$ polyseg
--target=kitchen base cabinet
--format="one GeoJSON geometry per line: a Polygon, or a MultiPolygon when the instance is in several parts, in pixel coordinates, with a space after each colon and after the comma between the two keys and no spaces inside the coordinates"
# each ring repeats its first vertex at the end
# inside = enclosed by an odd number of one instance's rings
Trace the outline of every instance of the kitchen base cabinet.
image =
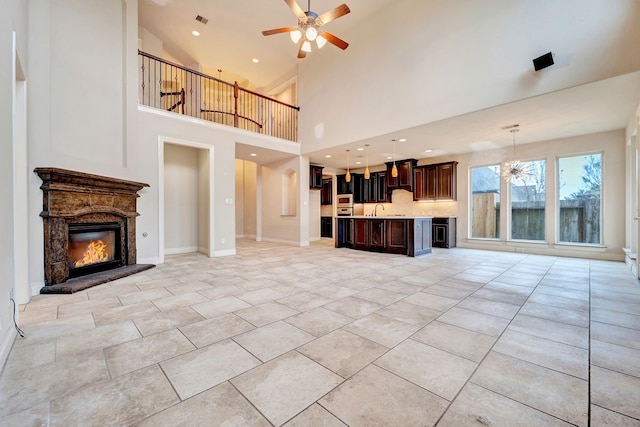
{"type": "Polygon", "coordinates": [[[407,254],[408,246],[407,238],[408,239],[407,229],[408,220],[386,220],[386,252],[401,254],[407,254]]]}
{"type": "Polygon", "coordinates": [[[446,217],[448,218],[433,218],[432,233],[433,233],[432,240],[432,246],[442,248],[452,248],[456,247],[456,218],[446,217]]]}
{"type": "Polygon", "coordinates": [[[411,256],[423,255],[431,252],[431,229],[432,225],[430,217],[402,218],[397,217],[391,218],[369,217],[336,218],[336,232],[335,247],[346,247],[361,250],[400,254],[411,256]]]}
{"type": "Polygon", "coordinates": [[[432,252],[432,218],[414,218],[410,227],[411,234],[408,240],[409,244],[409,256],[416,256],[426,254],[432,252]]]}
{"type": "Polygon", "coordinates": [[[331,217],[321,217],[321,237],[326,237],[331,238],[333,235],[333,218],[331,217]]]}
{"type": "Polygon", "coordinates": [[[335,247],[346,247],[350,248],[353,246],[354,226],[354,219],[348,218],[336,218],[335,227],[336,230],[335,247]]]}

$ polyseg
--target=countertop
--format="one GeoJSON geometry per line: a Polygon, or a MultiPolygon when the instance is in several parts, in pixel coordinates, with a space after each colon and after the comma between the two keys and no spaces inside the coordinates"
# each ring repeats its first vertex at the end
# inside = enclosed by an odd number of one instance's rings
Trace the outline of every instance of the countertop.
{"type": "Polygon", "coordinates": [[[416,216],[394,215],[381,215],[377,216],[361,215],[356,215],[352,216],[336,216],[336,218],[341,219],[406,219],[429,218],[434,218],[429,216],[416,216]]]}

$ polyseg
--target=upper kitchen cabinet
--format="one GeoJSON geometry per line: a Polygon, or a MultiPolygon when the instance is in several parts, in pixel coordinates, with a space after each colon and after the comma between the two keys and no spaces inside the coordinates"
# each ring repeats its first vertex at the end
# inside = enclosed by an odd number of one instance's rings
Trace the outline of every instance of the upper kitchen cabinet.
{"type": "Polygon", "coordinates": [[[413,171],[414,183],[414,200],[419,201],[429,200],[436,201],[456,200],[457,196],[457,184],[456,180],[457,162],[448,162],[446,163],[434,164],[430,165],[416,166],[413,171]]]}
{"type": "Polygon", "coordinates": [[[321,199],[321,205],[331,205],[332,203],[332,179],[328,178],[322,180],[321,199]]]}
{"type": "Polygon", "coordinates": [[[321,190],[323,186],[322,174],[323,168],[322,166],[314,165],[310,165],[309,186],[310,189],[316,189],[321,190]]]}
{"type": "Polygon", "coordinates": [[[394,162],[387,162],[387,186],[389,191],[396,189],[404,189],[408,191],[413,191],[413,170],[417,163],[417,159],[404,159],[406,160],[395,161],[398,172],[398,177],[392,177],[391,174],[394,162]]]}
{"type": "Polygon", "coordinates": [[[346,182],[346,175],[344,174],[342,175],[337,175],[337,194],[353,194],[354,188],[353,174],[352,174],[350,182],[346,182]]]}

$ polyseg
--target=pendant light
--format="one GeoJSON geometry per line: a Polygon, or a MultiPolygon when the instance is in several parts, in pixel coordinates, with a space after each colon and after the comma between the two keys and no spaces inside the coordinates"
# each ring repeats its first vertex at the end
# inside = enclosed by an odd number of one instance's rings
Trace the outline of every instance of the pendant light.
{"type": "Polygon", "coordinates": [[[396,139],[392,139],[393,143],[393,166],[391,171],[391,175],[394,179],[395,178],[398,176],[398,172],[396,164],[396,149],[395,151],[396,145],[396,139]]]}
{"type": "MultiPolygon", "coordinates": [[[[365,150],[367,151],[366,156],[366,168],[364,172],[364,178],[365,180],[369,180],[370,178],[370,172],[368,164],[368,148],[365,150]]],[[[369,147],[369,144],[365,144],[365,147],[369,147]]]]}
{"type": "Polygon", "coordinates": [[[351,182],[350,166],[349,161],[349,154],[350,150],[346,150],[347,154],[347,163],[348,161],[346,176],[345,175],[345,180],[347,183],[351,182]]]}
{"type": "Polygon", "coordinates": [[[512,134],[513,148],[512,160],[507,161],[503,164],[502,169],[502,175],[503,179],[507,182],[511,182],[519,180],[530,174],[529,168],[527,164],[516,159],[515,152],[515,135],[519,130],[517,127],[520,125],[514,125],[515,128],[509,129],[512,134]]]}

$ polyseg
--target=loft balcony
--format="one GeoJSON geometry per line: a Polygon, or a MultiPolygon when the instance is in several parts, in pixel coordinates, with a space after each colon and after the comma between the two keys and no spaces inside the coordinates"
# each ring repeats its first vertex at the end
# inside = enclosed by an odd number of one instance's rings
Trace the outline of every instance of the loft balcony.
{"type": "Polygon", "coordinates": [[[165,60],[139,50],[138,54],[139,82],[138,92],[140,104],[221,124],[297,142],[298,138],[298,117],[299,107],[287,104],[252,91],[239,87],[237,82],[230,83],[165,60]]]}

